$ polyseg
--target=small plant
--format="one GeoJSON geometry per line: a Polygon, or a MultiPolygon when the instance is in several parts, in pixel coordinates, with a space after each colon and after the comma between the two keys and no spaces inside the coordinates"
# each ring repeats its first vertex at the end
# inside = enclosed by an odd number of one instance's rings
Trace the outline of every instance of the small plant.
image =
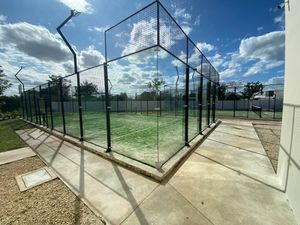
{"type": "Polygon", "coordinates": [[[14,119],[20,116],[20,115],[19,111],[15,110],[13,110],[10,114],[10,118],[13,118],[14,119]]]}

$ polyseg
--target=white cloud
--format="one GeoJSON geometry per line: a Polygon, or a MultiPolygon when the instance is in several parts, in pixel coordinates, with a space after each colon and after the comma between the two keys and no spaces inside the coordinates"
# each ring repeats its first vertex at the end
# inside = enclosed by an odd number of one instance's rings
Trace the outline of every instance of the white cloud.
{"type": "Polygon", "coordinates": [[[212,45],[205,42],[199,42],[196,44],[199,49],[203,52],[209,52],[215,49],[216,48],[212,45]]]}
{"type": "Polygon", "coordinates": [[[264,67],[263,63],[259,62],[256,63],[250,67],[247,71],[243,76],[246,77],[252,76],[262,72],[264,68],[264,67]]]}
{"type": "Polygon", "coordinates": [[[181,27],[187,36],[188,35],[191,33],[192,29],[193,28],[188,25],[184,25],[181,27]]]}
{"type": "Polygon", "coordinates": [[[1,14],[0,15],[0,24],[6,21],[7,19],[7,17],[1,14]]]}
{"type": "Polygon", "coordinates": [[[231,77],[235,75],[239,72],[236,68],[228,68],[224,70],[220,72],[219,71],[220,77],[220,79],[223,79],[231,77]]]}
{"type": "Polygon", "coordinates": [[[97,51],[94,46],[90,46],[86,49],[81,51],[79,54],[78,60],[80,65],[80,69],[84,69],[87,68],[101,64],[105,61],[105,59],[101,52],[97,51]]]}
{"type": "Polygon", "coordinates": [[[0,25],[0,47],[13,46],[17,50],[29,56],[34,57],[40,60],[44,61],[61,62],[70,59],[71,55],[67,48],[61,40],[58,35],[52,33],[44,27],[31,24],[24,22],[19,23],[0,25]]]}
{"type": "Polygon", "coordinates": [[[283,60],[284,56],[285,40],[284,42],[285,36],[284,31],[275,31],[273,32],[267,33],[263,35],[247,38],[242,40],[239,47],[239,51],[240,57],[244,58],[247,62],[256,61],[245,73],[243,76],[246,77],[256,75],[263,73],[267,70],[283,65],[284,61],[283,60]]]}
{"type": "Polygon", "coordinates": [[[107,25],[106,26],[98,27],[90,27],[89,26],[88,31],[94,32],[97,32],[102,33],[110,27],[107,25]]]}
{"type": "Polygon", "coordinates": [[[78,11],[83,13],[92,14],[94,11],[91,4],[85,0],[56,0],[62,3],[71,9],[74,9],[78,11]]]}
{"type": "Polygon", "coordinates": [[[271,78],[266,82],[264,83],[268,84],[284,84],[284,76],[275,76],[271,78]]]}
{"type": "MultiPolygon", "coordinates": [[[[13,75],[18,70],[20,66],[25,66],[25,69],[21,72],[20,76],[27,89],[46,82],[50,74],[64,76],[74,72],[73,58],[69,50],[65,45],[57,34],[54,34],[44,27],[26,23],[17,23],[13,24],[6,24],[0,25],[0,64],[3,68],[9,79],[14,85],[5,93],[10,95],[17,93],[18,82],[13,75]]],[[[98,65],[104,61],[103,55],[92,46],[88,46],[90,47],[78,52],[78,62],[80,69],[98,65]]]]}
{"type": "Polygon", "coordinates": [[[215,68],[218,68],[223,65],[224,61],[224,59],[220,54],[216,53],[214,56],[210,57],[208,57],[208,58],[212,64],[215,68]]]}
{"type": "Polygon", "coordinates": [[[257,30],[257,31],[261,31],[264,30],[264,27],[260,26],[262,27],[258,27],[257,30]]]}
{"type": "Polygon", "coordinates": [[[285,37],[284,31],[276,31],[268,33],[267,33],[263,35],[247,38],[242,40],[239,47],[239,51],[241,56],[246,58],[253,59],[257,59],[266,61],[273,60],[277,60],[282,59],[284,55],[285,37]]]}
{"type": "Polygon", "coordinates": [[[199,26],[200,24],[200,15],[198,15],[193,24],[195,26],[199,26]]]}
{"type": "Polygon", "coordinates": [[[191,20],[192,16],[191,18],[191,14],[187,13],[186,10],[187,9],[181,8],[183,9],[177,8],[176,8],[174,13],[174,17],[177,19],[190,20],[191,20]]]}
{"type": "Polygon", "coordinates": [[[283,23],[284,21],[284,14],[281,14],[281,15],[274,18],[274,23],[283,23]]]}

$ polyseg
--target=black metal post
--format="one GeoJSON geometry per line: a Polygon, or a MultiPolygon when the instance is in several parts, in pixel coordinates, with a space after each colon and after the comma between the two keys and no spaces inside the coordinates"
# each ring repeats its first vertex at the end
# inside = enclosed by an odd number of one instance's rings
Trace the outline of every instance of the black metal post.
{"type": "Polygon", "coordinates": [[[210,99],[211,93],[211,82],[212,81],[208,80],[207,93],[207,124],[209,128],[210,126],[210,115],[211,101],[210,103],[211,97],[210,99]]]}
{"type": "Polygon", "coordinates": [[[50,113],[51,125],[51,129],[52,131],[54,126],[53,121],[53,117],[52,102],[51,89],[50,82],[48,82],[48,95],[49,107],[50,113]]]}
{"type": "Polygon", "coordinates": [[[111,141],[111,134],[110,117],[110,112],[111,108],[110,101],[109,91],[108,82],[108,78],[107,63],[104,63],[104,75],[105,89],[105,93],[106,99],[105,97],[106,105],[106,119],[107,137],[107,152],[110,152],[112,150],[111,141]]]}
{"type": "Polygon", "coordinates": [[[217,84],[213,83],[213,92],[212,107],[212,115],[213,123],[217,122],[216,121],[215,116],[216,102],[216,85],[217,84]]]}
{"type": "Polygon", "coordinates": [[[62,117],[63,125],[63,132],[65,136],[66,133],[65,119],[64,104],[63,93],[63,89],[62,78],[60,78],[59,81],[59,90],[60,94],[61,108],[62,117]]]}
{"type": "Polygon", "coordinates": [[[35,88],[33,88],[33,93],[34,107],[35,119],[35,123],[38,124],[38,120],[37,109],[36,97],[35,88]]]}
{"type": "Polygon", "coordinates": [[[199,133],[202,134],[202,120],[203,112],[202,114],[203,106],[203,74],[202,76],[203,68],[203,54],[201,54],[201,61],[200,78],[200,83],[198,89],[198,100],[199,114],[198,125],[199,133]]]}
{"type": "MultiPolygon", "coordinates": [[[[28,113],[27,112],[26,102],[25,91],[24,83],[20,80],[17,76],[23,68],[22,65],[15,75],[16,79],[20,82],[22,86],[22,90],[20,93],[21,100],[22,102],[21,101],[22,105],[21,103],[22,109],[22,116],[24,120],[25,118],[25,113],[24,108],[26,108],[26,117],[28,113]],[[22,96],[22,92],[23,91],[23,98],[22,96]],[[23,100],[24,98],[24,102],[23,100]]],[[[28,116],[27,119],[28,121],[28,116]]]]}
{"type": "Polygon", "coordinates": [[[274,99],[273,112],[273,119],[275,119],[276,105],[276,95],[275,93],[274,99]]]}
{"type": "Polygon", "coordinates": [[[189,112],[189,106],[188,108],[189,104],[189,68],[190,67],[186,66],[186,77],[185,84],[186,82],[185,87],[185,103],[184,107],[185,111],[185,145],[188,146],[189,146],[188,132],[189,126],[188,122],[189,122],[188,116],[189,112]]]}
{"type": "Polygon", "coordinates": [[[234,102],[233,107],[233,117],[237,116],[236,115],[236,96],[237,98],[236,93],[236,87],[234,87],[234,100],[233,104],[234,102]]]}
{"type": "Polygon", "coordinates": [[[156,20],[157,24],[157,45],[160,46],[160,5],[159,0],[157,0],[157,13],[156,11],[157,15],[157,22],[156,20]]]}
{"type": "Polygon", "coordinates": [[[198,97],[199,99],[199,133],[202,134],[202,122],[203,112],[202,114],[203,108],[203,76],[201,72],[200,82],[199,93],[198,97]]]}
{"type": "Polygon", "coordinates": [[[41,120],[41,112],[40,105],[41,91],[41,86],[39,86],[38,100],[37,100],[38,114],[39,124],[42,125],[41,120]]]}
{"type": "Polygon", "coordinates": [[[32,114],[32,110],[31,99],[30,94],[31,96],[30,91],[28,91],[29,104],[30,116],[30,121],[33,122],[32,114]]]}
{"type": "Polygon", "coordinates": [[[148,106],[149,102],[148,104],[148,95],[145,97],[147,97],[146,101],[147,105],[147,110],[146,108],[147,112],[147,116],[149,112],[148,106]]]}
{"type": "Polygon", "coordinates": [[[77,57],[75,52],[63,34],[60,29],[73,17],[78,15],[79,13],[74,10],[71,10],[71,14],[64,20],[62,24],[57,27],[57,30],[60,35],[69,49],[73,55],[74,63],[74,72],[76,73],[77,77],[77,89],[78,99],[77,97],[78,103],[79,118],[80,128],[80,141],[83,141],[83,136],[84,136],[83,132],[83,128],[82,109],[81,95],[80,86],[80,77],[77,66],[77,57]]]}
{"type": "Polygon", "coordinates": [[[161,117],[162,114],[162,94],[160,90],[159,101],[159,111],[161,117]]]}

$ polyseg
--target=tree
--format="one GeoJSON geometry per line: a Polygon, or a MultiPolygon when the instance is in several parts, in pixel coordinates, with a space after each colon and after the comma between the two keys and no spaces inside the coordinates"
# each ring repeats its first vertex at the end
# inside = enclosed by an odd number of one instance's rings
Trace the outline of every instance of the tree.
{"type": "Polygon", "coordinates": [[[225,100],[226,96],[226,85],[224,84],[220,84],[222,85],[218,86],[218,91],[217,89],[218,96],[218,100],[223,100],[221,101],[225,100]]]}
{"type": "MultiPolygon", "coordinates": [[[[48,81],[52,83],[51,88],[51,94],[52,100],[54,100],[58,101],[60,97],[59,93],[60,87],[59,81],[61,77],[56,75],[50,75],[48,81]]],[[[71,81],[63,78],[62,87],[63,99],[66,100],[71,96],[69,96],[71,85],[71,81]]]]}
{"type": "Polygon", "coordinates": [[[148,88],[153,90],[154,91],[160,91],[161,86],[165,84],[165,82],[162,78],[161,80],[157,78],[154,78],[152,81],[147,84],[148,88]]]}
{"type": "Polygon", "coordinates": [[[0,66],[0,96],[2,96],[4,94],[5,90],[6,90],[12,86],[12,85],[6,78],[6,76],[3,69],[2,70],[2,66],[0,66]]]}
{"type": "Polygon", "coordinates": [[[253,96],[254,93],[261,92],[263,91],[263,84],[261,82],[257,81],[258,82],[248,82],[245,86],[244,84],[244,89],[242,93],[243,97],[249,99],[253,96]]]}
{"type": "MultiPolygon", "coordinates": [[[[81,93],[86,96],[90,96],[94,94],[97,94],[98,90],[98,89],[97,85],[91,82],[85,81],[82,84],[81,82],[80,89],[81,93]]],[[[76,88],[76,94],[77,92],[77,86],[76,88]]]]}

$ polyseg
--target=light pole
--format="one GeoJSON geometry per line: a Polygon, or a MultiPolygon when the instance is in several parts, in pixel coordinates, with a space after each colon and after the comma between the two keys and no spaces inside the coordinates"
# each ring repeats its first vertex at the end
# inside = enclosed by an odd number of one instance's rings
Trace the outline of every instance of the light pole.
{"type": "MultiPolygon", "coordinates": [[[[17,76],[21,71],[24,67],[21,66],[20,68],[14,76],[15,76],[17,80],[21,83],[22,87],[23,93],[25,104],[26,105],[23,105],[23,109],[22,111],[23,115],[23,119],[25,119],[24,116],[25,118],[24,108],[25,106],[26,112],[26,116],[27,114],[27,110],[25,92],[25,88],[24,84],[17,76]]],[[[21,98],[21,102],[23,103],[22,100],[21,98]]]]}
{"type": "Polygon", "coordinates": [[[60,35],[67,46],[73,55],[74,61],[74,72],[77,76],[77,82],[78,100],[79,113],[80,131],[80,141],[83,141],[83,132],[82,113],[82,107],[81,101],[80,82],[80,77],[78,72],[77,61],[77,57],[75,52],[65,37],[61,31],[61,28],[73,17],[75,17],[79,15],[81,13],[75,10],[71,10],[71,14],[57,27],[57,30],[60,35]]]}

